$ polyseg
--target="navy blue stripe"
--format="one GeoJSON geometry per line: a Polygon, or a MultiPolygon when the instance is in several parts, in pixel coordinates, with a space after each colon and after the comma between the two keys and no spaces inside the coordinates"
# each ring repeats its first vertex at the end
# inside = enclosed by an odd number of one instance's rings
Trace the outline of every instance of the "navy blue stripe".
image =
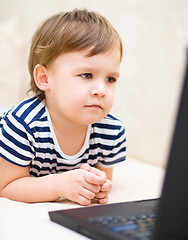
{"type": "Polygon", "coordinates": [[[2,142],[0,142],[0,143],[3,148],[4,149],[8,152],[20,159],[26,161],[30,161],[33,160],[29,157],[25,157],[27,156],[21,154],[15,150],[10,147],[6,145],[2,142]]]}
{"type": "MultiPolygon", "coordinates": [[[[15,145],[24,150],[28,152],[30,152],[34,155],[33,151],[31,149],[28,145],[23,144],[23,143],[18,141],[15,137],[12,136],[3,129],[2,130],[3,136],[11,142],[14,142],[15,145]]],[[[26,140],[28,140],[27,138],[26,140]]]]}
{"type": "MultiPolygon", "coordinates": [[[[78,157],[81,159],[82,159],[82,158],[86,153],[87,155],[89,151],[88,147],[83,154],[78,157]]],[[[56,152],[57,158],[62,159],[64,158],[58,153],[60,152],[56,152]]],[[[88,160],[88,159],[87,158],[87,160],[88,160]]],[[[66,164],[65,163],[65,165],[66,165],[66,164]]]]}
{"type": "Polygon", "coordinates": [[[16,114],[17,110],[18,111],[26,104],[33,101],[36,97],[32,97],[32,98],[27,99],[22,102],[17,106],[13,112],[13,114],[16,114]]]}
{"type": "Polygon", "coordinates": [[[74,169],[78,168],[77,166],[81,164],[79,163],[85,163],[89,160],[87,159],[83,159],[81,162],[73,164],[66,164],[65,166],[65,164],[61,162],[57,162],[57,159],[53,159],[45,158],[44,159],[39,157],[36,157],[35,160],[41,162],[43,164],[47,163],[52,165],[48,166],[45,167],[44,165],[41,167],[36,164],[32,164],[31,162],[31,167],[37,169],[38,171],[42,169],[43,170],[59,167],[57,168],[66,166],[67,168],[74,169]]]}
{"type": "Polygon", "coordinates": [[[118,163],[119,163],[126,160],[126,157],[122,157],[120,158],[119,158],[111,162],[100,162],[104,165],[108,165],[106,166],[111,165],[118,163]]]}
{"type": "Polygon", "coordinates": [[[126,142],[126,139],[122,139],[124,140],[120,142],[115,145],[114,148],[119,148],[122,144],[126,142]]]}
{"type": "Polygon", "coordinates": [[[40,176],[41,178],[42,174],[41,169],[38,165],[34,164],[35,165],[30,164],[30,174],[35,177],[36,177],[40,176]],[[38,171],[37,172],[37,173],[33,171],[32,172],[32,168],[38,171]]]}
{"type": "Polygon", "coordinates": [[[42,137],[44,138],[37,137],[36,139],[35,137],[35,142],[38,143],[49,143],[54,144],[54,142],[52,138],[48,137],[42,137]]]}
{"type": "MultiPolygon", "coordinates": [[[[44,158],[36,156],[35,159],[35,161],[38,161],[43,164],[44,163],[49,163],[53,165],[54,164],[56,164],[57,160],[56,158],[50,159],[52,158],[46,158],[44,154],[44,158]]],[[[34,163],[33,167],[35,165],[34,163]]]]}
{"type": "Polygon", "coordinates": [[[126,147],[122,147],[118,152],[114,153],[106,154],[101,153],[103,152],[99,152],[96,154],[89,155],[88,159],[93,160],[99,158],[99,157],[103,159],[108,158],[112,158],[122,152],[125,152],[126,151],[126,147]]]}
{"type": "Polygon", "coordinates": [[[0,152],[0,156],[5,160],[13,164],[21,167],[25,167],[29,166],[29,163],[25,165],[22,165],[13,161],[12,161],[5,156],[1,153],[0,152]]]}
{"type": "Polygon", "coordinates": [[[126,151],[126,147],[121,148],[118,152],[115,153],[111,153],[107,155],[103,155],[103,158],[114,158],[114,156],[118,155],[118,154],[126,151]]]}
{"type": "Polygon", "coordinates": [[[43,116],[45,117],[41,117],[40,120],[42,122],[46,122],[47,120],[47,116],[43,116]]]}
{"type": "Polygon", "coordinates": [[[3,125],[1,121],[2,121],[3,117],[2,119],[2,116],[0,116],[0,127],[1,129],[3,125]]]}
{"type": "Polygon", "coordinates": [[[20,117],[23,119],[25,119],[28,115],[40,102],[40,100],[36,98],[36,100],[24,111],[20,117]]]}
{"type": "Polygon", "coordinates": [[[35,151],[38,153],[44,153],[44,154],[48,153],[52,154],[56,154],[58,153],[54,150],[56,149],[44,148],[39,147],[41,148],[39,148],[35,147],[35,151]]]}
{"type": "Polygon", "coordinates": [[[104,118],[108,119],[120,121],[120,120],[113,116],[114,115],[109,114],[104,118]]]}
{"type": "Polygon", "coordinates": [[[91,149],[93,149],[91,150],[99,148],[103,150],[108,150],[110,151],[116,148],[118,148],[125,142],[127,141],[124,139],[120,142],[119,142],[115,145],[109,145],[100,143],[90,144],[89,149],[88,148],[87,151],[88,153],[90,148],[91,149]]]}
{"type": "Polygon", "coordinates": [[[110,158],[108,157],[112,158],[117,155],[121,153],[126,151],[126,146],[122,146],[122,148],[120,148],[118,152],[114,153],[110,153],[110,154],[106,156],[106,157],[110,158]]]}
{"type": "Polygon", "coordinates": [[[121,128],[121,126],[117,125],[106,124],[100,123],[96,123],[92,125],[95,127],[101,128],[105,129],[114,130],[120,130],[121,128]]]}
{"type": "Polygon", "coordinates": [[[13,122],[10,122],[10,121],[7,117],[6,122],[7,124],[10,129],[12,129],[12,131],[16,132],[18,135],[26,139],[27,137],[26,133],[17,128],[16,126],[11,123],[13,122]]]}
{"type": "Polygon", "coordinates": [[[93,132],[90,136],[90,139],[96,138],[100,138],[110,140],[115,140],[116,139],[116,135],[103,134],[94,132],[94,134],[93,132]]]}
{"type": "MultiPolygon", "coordinates": [[[[31,171],[30,170],[30,175],[34,177],[38,177],[38,176],[35,172],[31,171]]],[[[41,178],[42,176],[42,174],[40,173],[41,178]]]]}
{"type": "Polygon", "coordinates": [[[102,153],[100,152],[96,153],[98,154],[91,154],[93,155],[89,154],[89,156],[87,160],[86,158],[86,162],[89,158],[89,160],[94,160],[102,157],[102,153]]]}
{"type": "Polygon", "coordinates": [[[72,164],[63,164],[59,162],[57,162],[57,166],[59,167],[64,166],[72,168],[76,168],[77,165],[81,163],[87,163],[88,159],[84,159],[78,163],[72,164]]]}
{"type": "Polygon", "coordinates": [[[29,126],[21,119],[17,116],[15,115],[12,116],[25,128],[25,129],[33,138],[33,134],[29,126]]]}
{"type": "Polygon", "coordinates": [[[119,139],[123,134],[124,136],[125,130],[123,129],[124,130],[118,133],[120,134],[116,135],[112,135],[106,134],[97,133],[95,132],[90,135],[90,139],[96,138],[100,138],[108,140],[112,140],[119,139]]]}
{"type": "Polygon", "coordinates": [[[125,133],[125,129],[124,129],[120,132],[119,132],[116,138],[118,139],[122,137],[120,136],[123,136],[125,133]]]}
{"type": "MultiPolygon", "coordinates": [[[[95,143],[97,144],[91,144],[89,148],[91,149],[93,150],[99,148],[103,150],[112,150],[113,148],[113,146],[111,145],[106,145],[99,143],[95,143]]],[[[89,150],[88,148],[88,153],[89,151],[89,150]]]]}
{"type": "Polygon", "coordinates": [[[38,132],[48,132],[46,133],[50,132],[50,128],[45,126],[46,127],[36,126],[32,128],[32,131],[33,133],[38,132]]]}
{"type": "MultiPolygon", "coordinates": [[[[43,107],[33,118],[31,121],[32,122],[39,119],[42,120],[40,119],[42,115],[43,115],[45,111],[45,107],[43,107]]],[[[47,120],[47,117],[44,119],[47,120]]],[[[44,120],[43,119],[43,121],[44,121],[44,120]]]]}

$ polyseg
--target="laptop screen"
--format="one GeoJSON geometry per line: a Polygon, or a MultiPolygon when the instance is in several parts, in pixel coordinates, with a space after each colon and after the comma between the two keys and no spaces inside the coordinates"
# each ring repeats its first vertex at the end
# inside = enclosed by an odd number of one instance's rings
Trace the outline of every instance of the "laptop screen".
{"type": "Polygon", "coordinates": [[[188,180],[188,50],[187,53],[187,62],[184,81],[183,86],[182,94],[180,100],[176,123],[168,161],[168,165],[161,199],[158,212],[155,230],[154,237],[155,240],[160,239],[188,239],[188,231],[187,227],[188,221],[188,180]]]}

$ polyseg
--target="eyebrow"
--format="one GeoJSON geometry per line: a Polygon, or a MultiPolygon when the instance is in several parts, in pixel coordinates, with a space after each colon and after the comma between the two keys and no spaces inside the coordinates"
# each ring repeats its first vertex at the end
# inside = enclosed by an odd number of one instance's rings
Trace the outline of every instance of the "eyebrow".
{"type": "MultiPolygon", "coordinates": [[[[96,68],[88,66],[89,67],[85,66],[80,66],[82,67],[78,67],[74,69],[75,73],[77,71],[86,72],[84,73],[89,72],[96,71],[96,68]]],[[[120,76],[120,73],[118,72],[109,72],[108,74],[109,76],[113,76],[117,78],[121,77],[120,76]]]]}
{"type": "Polygon", "coordinates": [[[118,72],[113,72],[111,73],[110,74],[110,75],[115,76],[117,78],[121,77],[120,76],[120,73],[118,72]]]}

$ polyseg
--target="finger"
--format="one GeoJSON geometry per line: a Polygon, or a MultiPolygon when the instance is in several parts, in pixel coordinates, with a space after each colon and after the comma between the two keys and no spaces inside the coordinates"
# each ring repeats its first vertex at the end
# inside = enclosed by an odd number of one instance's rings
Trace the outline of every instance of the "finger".
{"type": "Polygon", "coordinates": [[[85,163],[86,164],[82,164],[80,168],[88,171],[95,174],[96,175],[101,177],[105,179],[106,179],[106,175],[105,172],[102,171],[94,167],[91,167],[89,164],[85,163]]]}
{"type": "Polygon", "coordinates": [[[89,164],[85,163],[81,165],[80,169],[85,169],[83,170],[90,171],[91,170],[91,166],[89,164]]]}
{"type": "Polygon", "coordinates": [[[105,183],[102,185],[101,186],[101,191],[110,191],[112,187],[112,183],[108,178],[105,183]]]}
{"type": "Polygon", "coordinates": [[[82,188],[80,191],[80,195],[90,200],[94,198],[95,197],[95,193],[85,188],[82,188]]]}
{"type": "Polygon", "coordinates": [[[83,187],[90,191],[91,191],[96,194],[97,193],[101,190],[101,189],[100,185],[92,184],[91,184],[86,181],[83,185],[83,187]]]}
{"type": "Polygon", "coordinates": [[[106,180],[104,177],[98,176],[92,173],[93,172],[84,171],[84,177],[87,182],[91,184],[100,185],[104,184],[104,183],[106,180]]]}
{"type": "Polygon", "coordinates": [[[90,167],[90,172],[95,174],[96,175],[101,177],[105,179],[106,180],[107,179],[106,174],[106,173],[94,167],[90,167]]]}
{"type": "Polygon", "coordinates": [[[108,196],[106,197],[98,200],[99,205],[100,204],[106,204],[108,201],[108,196]]]}
{"type": "Polygon", "coordinates": [[[76,201],[74,201],[82,205],[87,206],[91,203],[91,200],[84,197],[85,196],[79,195],[76,201]]]}
{"type": "Polygon", "coordinates": [[[108,192],[102,192],[100,191],[99,193],[95,194],[95,198],[100,199],[104,198],[108,196],[108,192]]]}

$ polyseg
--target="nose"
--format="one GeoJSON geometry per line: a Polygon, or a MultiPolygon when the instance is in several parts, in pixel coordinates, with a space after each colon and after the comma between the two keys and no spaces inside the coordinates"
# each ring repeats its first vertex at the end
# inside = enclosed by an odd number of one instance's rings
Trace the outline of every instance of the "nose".
{"type": "Polygon", "coordinates": [[[91,95],[94,96],[98,96],[102,97],[106,95],[106,85],[104,79],[103,81],[101,80],[97,81],[96,80],[95,85],[94,83],[91,89],[91,95]]]}

